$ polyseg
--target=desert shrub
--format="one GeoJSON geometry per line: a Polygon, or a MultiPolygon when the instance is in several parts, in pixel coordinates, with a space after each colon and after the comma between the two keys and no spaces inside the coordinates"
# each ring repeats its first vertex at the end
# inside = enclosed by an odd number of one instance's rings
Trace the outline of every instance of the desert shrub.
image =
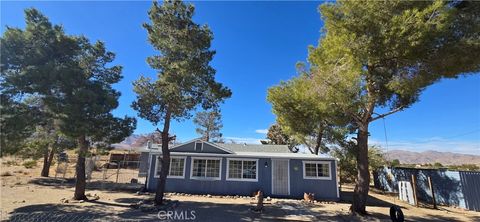
{"type": "Polygon", "coordinates": [[[16,166],[19,164],[14,160],[8,160],[2,163],[6,165],[9,166],[16,166]]]}
{"type": "Polygon", "coordinates": [[[23,161],[23,166],[26,168],[31,168],[36,167],[37,163],[37,161],[33,160],[29,160],[24,162],[23,161]]]}

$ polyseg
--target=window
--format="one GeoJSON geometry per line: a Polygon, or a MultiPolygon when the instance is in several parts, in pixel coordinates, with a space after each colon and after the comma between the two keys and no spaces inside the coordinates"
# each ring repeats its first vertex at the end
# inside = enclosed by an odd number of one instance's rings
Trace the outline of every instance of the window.
{"type": "Polygon", "coordinates": [[[246,159],[228,159],[227,176],[227,180],[231,180],[252,181],[258,181],[257,174],[258,164],[258,160],[246,159]]]}
{"type": "Polygon", "coordinates": [[[195,142],[195,151],[202,151],[203,149],[203,143],[201,142],[195,142]]]}
{"type": "Polygon", "coordinates": [[[192,163],[191,178],[196,179],[215,179],[220,180],[221,163],[221,159],[217,158],[192,158],[192,163]]]}
{"type": "MultiPolygon", "coordinates": [[[[170,178],[184,178],[185,172],[185,157],[171,157],[170,160],[170,166],[169,173],[167,177],[170,178]]],[[[157,157],[156,166],[156,172],[155,177],[159,177],[161,169],[161,163],[159,159],[157,157]]]]}
{"type": "Polygon", "coordinates": [[[304,173],[303,175],[304,179],[331,179],[331,174],[330,165],[331,163],[327,161],[304,161],[303,164],[304,173]]]}

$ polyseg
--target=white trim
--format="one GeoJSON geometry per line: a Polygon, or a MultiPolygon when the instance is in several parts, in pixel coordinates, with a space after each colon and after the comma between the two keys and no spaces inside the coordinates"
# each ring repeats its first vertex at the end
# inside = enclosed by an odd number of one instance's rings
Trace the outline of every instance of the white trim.
{"type": "Polygon", "coordinates": [[[237,181],[254,182],[258,182],[258,177],[259,177],[258,173],[259,169],[259,163],[258,159],[239,158],[227,158],[227,162],[226,179],[228,181],[237,181]],[[255,161],[256,163],[256,171],[255,175],[256,177],[255,179],[247,178],[243,178],[243,161],[255,161]],[[231,160],[236,161],[242,161],[242,167],[241,172],[242,178],[230,178],[229,175],[229,163],[231,160]]]}
{"type": "Polygon", "coordinates": [[[331,166],[331,162],[329,161],[302,161],[303,179],[308,179],[325,180],[332,180],[331,166]],[[306,163],[311,164],[317,164],[316,169],[318,172],[318,164],[328,164],[329,176],[327,177],[319,177],[317,172],[317,176],[315,177],[310,176],[306,176],[306,173],[305,164],[308,164],[306,163]]]}
{"type": "Polygon", "coordinates": [[[178,147],[183,145],[188,144],[195,141],[201,140],[200,136],[199,138],[197,138],[187,141],[186,142],[177,144],[169,148],[169,150],[171,150],[178,147]]]}
{"type": "Polygon", "coordinates": [[[288,167],[287,171],[288,181],[288,195],[290,195],[290,160],[288,160],[288,167]]]}
{"type": "MultiPolygon", "coordinates": [[[[308,154],[288,153],[274,153],[252,152],[240,152],[229,154],[207,153],[180,152],[171,152],[172,155],[181,156],[191,156],[220,157],[243,158],[257,158],[261,157],[262,158],[285,159],[299,159],[303,160],[322,161],[331,161],[336,159],[332,157],[327,157],[308,154]]],[[[161,152],[156,152],[156,154],[161,155],[161,152]]]]}
{"type": "Polygon", "coordinates": [[[274,195],[275,195],[273,191],[274,191],[274,188],[273,175],[274,172],[273,171],[274,159],[270,159],[271,175],[270,173],[271,185],[271,194],[274,195]]]}
{"type": "MultiPolygon", "coordinates": [[[[200,138],[197,138],[190,140],[186,142],[175,145],[168,149],[172,151],[174,149],[181,146],[194,142],[200,141],[201,142],[206,143],[212,146],[228,153],[229,154],[235,154],[232,151],[215,144],[207,141],[205,141],[200,138]]],[[[157,149],[154,151],[158,151],[161,152],[161,149],[157,149]]],[[[202,146],[202,151],[203,149],[203,144],[202,146]]],[[[195,146],[194,149],[195,151],[195,146]]]]}
{"type": "Polygon", "coordinates": [[[234,154],[234,152],[232,152],[232,151],[222,147],[216,144],[206,141],[203,142],[206,143],[214,147],[222,150],[223,151],[227,152],[229,154],[234,154]]]}
{"type": "MultiPolygon", "coordinates": [[[[222,158],[208,157],[191,157],[190,177],[190,179],[199,180],[221,180],[222,174],[222,158]],[[201,177],[193,176],[193,169],[194,163],[193,165],[195,159],[202,160],[219,160],[219,177],[201,177]]],[[[205,167],[205,171],[208,171],[207,170],[207,164],[205,167]]],[[[206,172],[205,173],[206,176],[206,172]]]]}
{"type": "Polygon", "coordinates": [[[199,151],[202,151],[203,151],[204,142],[200,140],[201,141],[195,141],[194,144],[194,151],[197,151],[197,144],[200,143],[201,145],[201,149],[199,151]]]}
{"type": "Polygon", "coordinates": [[[336,169],[335,173],[336,172],[335,176],[337,188],[337,198],[340,198],[339,191],[339,182],[338,171],[337,164],[337,160],[335,160],[335,171],[336,169]]]}
{"type": "MultiPolygon", "coordinates": [[[[186,157],[171,156],[170,159],[170,163],[169,172],[167,176],[167,178],[168,178],[185,179],[186,161],[186,157]],[[172,159],[182,159],[184,160],[183,171],[183,176],[170,176],[171,168],[171,163],[172,159]]],[[[158,170],[159,166],[159,158],[156,159],[155,167],[155,171],[154,178],[159,178],[158,170]]]]}
{"type": "Polygon", "coordinates": [[[147,160],[148,167],[147,165],[148,169],[147,178],[146,184],[147,182],[146,186],[147,190],[149,190],[149,186],[151,177],[151,167],[152,169],[151,164],[151,159],[153,156],[149,151],[148,156],[148,162],[147,160]]]}

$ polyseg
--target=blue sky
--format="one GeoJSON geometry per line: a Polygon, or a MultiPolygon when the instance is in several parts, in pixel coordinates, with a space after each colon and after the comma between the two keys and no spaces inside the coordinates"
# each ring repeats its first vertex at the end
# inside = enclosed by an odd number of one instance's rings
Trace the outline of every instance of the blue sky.
{"type": "MultiPolygon", "coordinates": [[[[268,88],[295,75],[295,63],[307,59],[307,46],[317,44],[322,24],[317,8],[320,3],[316,2],[194,2],[196,9],[195,22],[202,24],[208,24],[214,33],[213,48],[218,52],[211,64],[217,71],[217,80],[232,88],[233,96],[221,106],[222,110],[224,127],[222,131],[226,138],[242,142],[256,142],[266,136],[262,133],[276,120],[266,99],[266,92],[268,88]]],[[[156,53],[147,41],[146,31],[142,28],[141,24],[148,21],[147,11],[152,3],[147,1],[117,2],[108,1],[58,2],[9,2],[1,1],[1,33],[5,31],[5,26],[24,27],[23,9],[30,7],[34,7],[42,11],[54,24],[62,24],[68,34],[83,34],[93,41],[100,40],[105,42],[108,49],[116,53],[117,57],[115,63],[124,66],[124,79],[114,87],[121,91],[120,105],[113,113],[119,116],[136,116],[136,112],[129,107],[135,97],[132,91],[132,81],[138,78],[141,74],[154,77],[156,73],[145,62],[146,57],[156,53]]],[[[450,80],[444,80],[430,87],[422,94],[420,101],[405,111],[390,116],[385,119],[388,141],[388,150],[399,149],[416,151],[431,150],[476,154],[480,154],[480,75],[471,76],[450,80]]],[[[172,130],[182,142],[196,137],[194,126],[190,120],[178,123],[173,123],[172,130]]],[[[380,145],[386,149],[383,120],[379,120],[371,124],[371,143],[380,145]]],[[[152,132],[155,128],[147,121],[139,119],[136,134],[152,132]]]]}

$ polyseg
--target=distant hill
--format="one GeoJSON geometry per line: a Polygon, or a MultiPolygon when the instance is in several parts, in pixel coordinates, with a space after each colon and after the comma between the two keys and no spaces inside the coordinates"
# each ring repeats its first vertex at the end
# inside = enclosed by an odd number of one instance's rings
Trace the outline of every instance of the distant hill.
{"type": "Polygon", "coordinates": [[[117,149],[125,150],[129,150],[131,149],[136,150],[143,147],[146,147],[149,140],[155,142],[153,143],[158,143],[161,141],[160,136],[158,133],[152,133],[148,134],[140,134],[142,135],[133,134],[120,143],[114,144],[111,145],[117,149]]]}
{"type": "Polygon", "coordinates": [[[432,163],[438,162],[444,165],[452,165],[471,164],[475,164],[480,165],[480,155],[474,155],[446,152],[430,151],[432,150],[421,152],[417,152],[401,150],[391,150],[386,153],[386,158],[389,160],[397,159],[403,164],[422,164],[429,163],[434,164],[432,163]]]}

